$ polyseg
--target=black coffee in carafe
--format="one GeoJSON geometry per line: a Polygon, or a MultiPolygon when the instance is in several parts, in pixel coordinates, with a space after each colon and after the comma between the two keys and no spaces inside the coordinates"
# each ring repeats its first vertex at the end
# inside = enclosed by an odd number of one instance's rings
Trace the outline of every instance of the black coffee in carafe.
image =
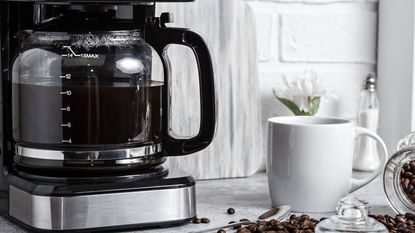
{"type": "Polygon", "coordinates": [[[14,128],[14,137],[21,145],[52,146],[57,145],[65,147],[78,146],[76,147],[112,146],[119,144],[127,144],[134,146],[156,143],[160,142],[161,132],[161,117],[162,83],[149,81],[139,85],[119,82],[112,83],[112,86],[98,85],[54,86],[13,83],[13,106],[19,106],[13,109],[13,116],[16,117],[14,128]]]}

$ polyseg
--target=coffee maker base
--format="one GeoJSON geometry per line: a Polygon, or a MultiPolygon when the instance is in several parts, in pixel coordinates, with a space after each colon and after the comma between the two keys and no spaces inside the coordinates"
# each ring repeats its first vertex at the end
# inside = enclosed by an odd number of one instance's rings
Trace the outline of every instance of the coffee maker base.
{"type": "Polygon", "coordinates": [[[148,228],[161,227],[169,227],[186,223],[196,216],[195,191],[195,183],[193,177],[169,177],[135,181],[122,182],[110,184],[106,183],[65,185],[61,186],[54,184],[40,183],[24,180],[11,174],[9,189],[9,205],[8,216],[19,224],[33,231],[72,232],[89,232],[94,231],[148,228]]]}

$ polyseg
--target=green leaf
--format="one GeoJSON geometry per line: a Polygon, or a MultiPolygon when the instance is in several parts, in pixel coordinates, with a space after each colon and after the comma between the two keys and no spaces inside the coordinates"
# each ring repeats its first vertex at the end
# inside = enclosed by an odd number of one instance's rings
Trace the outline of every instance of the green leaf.
{"type": "Polygon", "coordinates": [[[288,99],[284,98],[282,98],[277,95],[275,90],[273,90],[274,96],[283,104],[295,115],[299,116],[303,116],[310,115],[310,114],[302,110],[292,101],[288,99]]]}
{"type": "Polygon", "coordinates": [[[314,97],[311,101],[311,104],[310,115],[314,115],[318,112],[320,104],[321,98],[320,96],[318,96],[314,97]]]}

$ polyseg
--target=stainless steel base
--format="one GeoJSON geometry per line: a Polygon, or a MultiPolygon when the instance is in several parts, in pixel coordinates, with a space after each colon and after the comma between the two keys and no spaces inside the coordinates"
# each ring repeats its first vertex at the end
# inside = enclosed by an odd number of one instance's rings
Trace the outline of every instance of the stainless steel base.
{"type": "Polygon", "coordinates": [[[114,227],[126,225],[141,225],[152,224],[160,222],[172,222],[189,219],[196,216],[195,195],[195,187],[193,186],[178,188],[164,188],[153,190],[149,190],[130,192],[120,192],[89,195],[73,196],[68,197],[64,196],[41,196],[33,195],[15,187],[10,184],[9,199],[9,215],[19,221],[30,227],[42,230],[74,230],[100,228],[114,227]]]}

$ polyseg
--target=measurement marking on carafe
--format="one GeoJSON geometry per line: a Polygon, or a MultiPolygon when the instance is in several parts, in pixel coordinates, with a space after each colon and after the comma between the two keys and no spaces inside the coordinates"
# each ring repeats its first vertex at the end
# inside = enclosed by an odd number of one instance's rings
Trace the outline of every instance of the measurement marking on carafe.
{"type": "Polygon", "coordinates": [[[70,106],[68,106],[64,108],[61,108],[61,111],[65,111],[70,112],[71,110],[70,106]]]}
{"type": "Polygon", "coordinates": [[[92,59],[97,59],[99,58],[99,54],[91,54],[87,53],[77,54],[74,52],[70,46],[63,46],[63,48],[69,49],[70,53],[60,55],[63,57],[73,58],[74,57],[79,57],[89,59],[94,58],[92,59]]]}
{"type": "Polygon", "coordinates": [[[72,94],[72,92],[70,91],[64,91],[59,93],[62,95],[64,95],[71,96],[72,94]]]}
{"type": "Polygon", "coordinates": [[[62,79],[66,79],[70,80],[71,78],[71,74],[66,74],[59,77],[62,79]]]}
{"type": "Polygon", "coordinates": [[[71,52],[67,54],[62,54],[62,57],[81,57],[81,55],[76,54],[72,49],[70,46],[63,46],[63,48],[66,48],[71,52]]]}
{"type": "Polygon", "coordinates": [[[66,140],[62,140],[62,143],[66,143],[71,144],[72,142],[72,140],[70,139],[66,140]]]}
{"type": "Polygon", "coordinates": [[[65,124],[61,124],[62,127],[66,127],[71,128],[71,122],[69,122],[65,124]]]}

